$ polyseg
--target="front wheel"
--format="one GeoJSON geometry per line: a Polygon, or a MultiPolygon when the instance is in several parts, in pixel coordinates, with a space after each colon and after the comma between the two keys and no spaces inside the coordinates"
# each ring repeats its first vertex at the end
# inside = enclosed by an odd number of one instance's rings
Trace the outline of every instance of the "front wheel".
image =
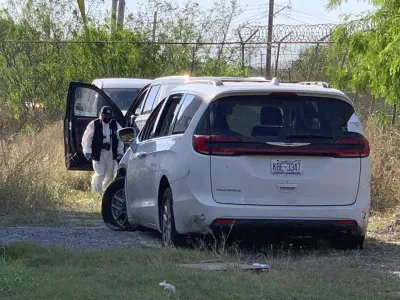
{"type": "Polygon", "coordinates": [[[161,221],[162,243],[164,247],[176,245],[176,246],[182,244],[183,240],[181,236],[177,232],[175,228],[175,222],[173,210],[173,198],[171,189],[168,187],[163,194],[160,221],[161,221]]]}
{"type": "Polygon", "coordinates": [[[108,187],[103,195],[102,204],[102,214],[103,220],[106,226],[111,229],[117,231],[124,231],[133,230],[133,227],[129,223],[127,217],[127,212],[125,194],[124,188],[125,178],[119,178],[112,182],[108,187]]]}

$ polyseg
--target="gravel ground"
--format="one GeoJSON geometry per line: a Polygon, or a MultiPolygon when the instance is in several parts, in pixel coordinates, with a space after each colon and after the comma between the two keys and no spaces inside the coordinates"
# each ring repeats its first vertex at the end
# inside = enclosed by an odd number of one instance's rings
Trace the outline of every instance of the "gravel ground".
{"type": "MultiPolygon", "coordinates": [[[[56,246],[74,250],[86,251],[108,249],[123,249],[149,247],[161,247],[161,243],[159,234],[152,232],[121,232],[113,231],[103,225],[102,226],[100,221],[92,221],[89,226],[83,227],[81,222],[76,226],[50,227],[0,227],[0,245],[3,245],[16,242],[35,242],[45,246],[56,246]]],[[[364,250],[359,252],[357,256],[362,262],[366,263],[372,267],[380,269],[393,275],[400,276],[400,235],[395,235],[391,233],[386,236],[382,234],[376,235],[370,231],[370,238],[367,242],[364,250]]],[[[352,259],[352,256],[339,256],[340,259],[352,259]]],[[[332,255],[328,255],[325,259],[335,259],[332,255]]],[[[322,261],[325,257],[319,257],[322,261]]]]}
{"type": "Polygon", "coordinates": [[[157,234],[150,232],[119,232],[113,231],[103,226],[97,227],[10,227],[0,228],[0,245],[3,245],[15,242],[35,242],[45,246],[57,246],[75,250],[91,250],[132,248],[149,247],[160,247],[161,243],[157,234]]]}

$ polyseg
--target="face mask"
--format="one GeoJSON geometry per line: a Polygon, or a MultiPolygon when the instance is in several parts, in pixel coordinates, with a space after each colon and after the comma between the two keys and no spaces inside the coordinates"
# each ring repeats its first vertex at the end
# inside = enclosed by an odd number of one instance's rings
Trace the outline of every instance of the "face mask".
{"type": "Polygon", "coordinates": [[[111,118],[104,118],[101,120],[105,123],[109,123],[111,120],[111,118]]]}

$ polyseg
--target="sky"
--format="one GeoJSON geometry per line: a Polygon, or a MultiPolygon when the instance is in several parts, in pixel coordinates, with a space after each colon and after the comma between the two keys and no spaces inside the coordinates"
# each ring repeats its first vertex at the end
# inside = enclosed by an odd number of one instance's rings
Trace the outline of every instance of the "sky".
{"type": "MultiPolygon", "coordinates": [[[[286,8],[277,14],[274,21],[275,24],[311,24],[334,23],[340,23],[341,21],[340,14],[358,14],[374,8],[363,1],[349,0],[340,8],[332,11],[328,11],[325,9],[325,5],[329,0],[275,0],[275,12],[291,4],[292,9],[286,8]]],[[[241,0],[241,7],[244,12],[233,22],[239,24],[243,22],[249,22],[253,25],[263,25],[267,23],[268,0],[241,0]]],[[[138,7],[137,0],[126,0],[128,11],[133,13],[138,7]]],[[[213,0],[192,0],[192,2],[198,2],[200,7],[208,8],[212,6],[213,0]]],[[[178,0],[179,3],[187,3],[187,0],[178,0]]],[[[109,1],[109,7],[111,4],[111,0],[106,0],[106,6],[109,1]]]]}

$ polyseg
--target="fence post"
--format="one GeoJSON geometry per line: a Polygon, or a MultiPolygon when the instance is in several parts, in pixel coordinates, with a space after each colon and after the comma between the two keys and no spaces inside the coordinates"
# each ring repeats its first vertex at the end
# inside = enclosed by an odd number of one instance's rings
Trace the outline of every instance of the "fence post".
{"type": "MultiPolygon", "coordinates": [[[[329,33],[317,41],[317,44],[314,53],[313,52],[312,62],[309,74],[308,75],[307,81],[310,81],[311,77],[311,75],[313,72],[314,66],[318,56],[318,53],[320,42],[324,41],[327,38],[332,34],[330,33],[329,33]]],[[[318,80],[318,78],[315,79],[318,80]]]]}
{"type": "Polygon", "coordinates": [[[246,72],[245,71],[245,47],[246,43],[248,43],[255,35],[259,30],[260,29],[255,30],[250,36],[251,37],[247,38],[244,42],[242,37],[239,29],[238,28],[238,33],[240,41],[241,47],[241,54],[242,68],[243,76],[244,76],[246,72]]]}
{"type": "Polygon", "coordinates": [[[313,54],[312,59],[310,70],[308,74],[307,82],[308,81],[310,81],[311,75],[313,71],[314,66],[316,58],[318,54],[319,43],[317,43],[315,50],[313,54]]]}
{"type": "Polygon", "coordinates": [[[291,31],[278,42],[278,46],[276,58],[275,63],[274,77],[277,77],[277,72],[279,61],[280,50],[281,44],[283,41],[293,33],[293,31],[291,31]]]}
{"type": "Polygon", "coordinates": [[[245,72],[245,42],[244,44],[243,39],[242,37],[239,29],[238,28],[238,33],[240,41],[241,49],[241,63],[242,73],[244,76],[245,72]]]}

